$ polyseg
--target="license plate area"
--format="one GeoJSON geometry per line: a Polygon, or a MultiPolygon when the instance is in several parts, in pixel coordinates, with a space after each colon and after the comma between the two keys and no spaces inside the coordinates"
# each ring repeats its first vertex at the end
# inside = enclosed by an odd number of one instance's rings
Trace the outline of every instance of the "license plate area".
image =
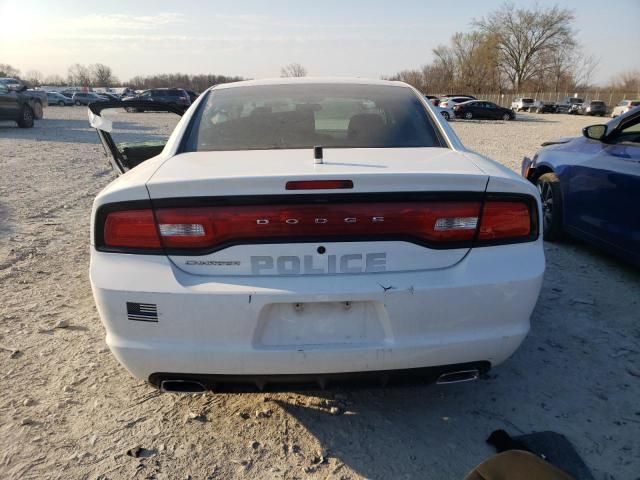
{"type": "Polygon", "coordinates": [[[337,346],[371,345],[383,343],[386,337],[383,326],[384,306],[379,302],[367,301],[321,302],[277,303],[265,306],[260,313],[254,344],[254,348],[279,348],[286,347],[295,348],[332,345],[337,346]]]}

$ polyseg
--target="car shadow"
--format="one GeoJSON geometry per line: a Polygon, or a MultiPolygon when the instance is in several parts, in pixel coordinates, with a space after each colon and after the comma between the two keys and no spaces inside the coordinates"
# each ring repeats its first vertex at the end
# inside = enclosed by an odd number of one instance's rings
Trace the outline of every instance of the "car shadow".
{"type": "Polygon", "coordinates": [[[456,118],[454,121],[464,123],[489,124],[506,124],[512,122],[541,123],[559,123],[558,120],[554,120],[546,118],[542,118],[527,116],[522,116],[522,114],[517,114],[515,119],[507,121],[500,119],[470,119],[456,118]]]}
{"type": "Polygon", "coordinates": [[[515,121],[519,122],[538,123],[559,123],[559,121],[551,118],[554,114],[526,114],[520,113],[516,115],[515,121]]]}
{"type": "Polygon", "coordinates": [[[545,241],[545,250],[548,255],[555,250],[559,250],[586,257],[585,260],[590,261],[603,268],[613,268],[618,274],[629,275],[640,283],[640,269],[620,258],[596,246],[575,237],[565,235],[560,242],[551,242],[545,241]]]}
{"type": "Polygon", "coordinates": [[[274,401],[316,438],[327,456],[339,464],[343,463],[365,478],[461,478],[479,463],[495,453],[484,441],[494,429],[504,428],[517,433],[522,431],[508,421],[508,404],[509,392],[507,383],[492,382],[496,374],[488,374],[484,380],[445,386],[432,385],[399,387],[379,389],[360,389],[340,390],[338,394],[325,392],[300,392],[308,397],[306,404],[278,399],[274,401]],[[331,405],[339,405],[337,414],[332,414],[331,405]],[[471,446],[460,453],[459,445],[471,446]]]}

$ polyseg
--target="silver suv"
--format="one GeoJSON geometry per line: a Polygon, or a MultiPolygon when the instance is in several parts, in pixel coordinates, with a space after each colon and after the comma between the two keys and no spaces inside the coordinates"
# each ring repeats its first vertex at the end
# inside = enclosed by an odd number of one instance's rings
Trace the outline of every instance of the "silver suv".
{"type": "Polygon", "coordinates": [[[511,105],[511,109],[515,111],[527,111],[535,105],[535,99],[531,98],[522,97],[518,97],[513,100],[511,105]]]}

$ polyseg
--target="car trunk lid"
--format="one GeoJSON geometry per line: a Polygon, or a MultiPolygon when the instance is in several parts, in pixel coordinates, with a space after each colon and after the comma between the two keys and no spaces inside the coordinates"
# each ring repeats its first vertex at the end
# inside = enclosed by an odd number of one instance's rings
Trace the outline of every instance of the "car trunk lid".
{"type": "Polygon", "coordinates": [[[407,148],[403,149],[324,149],[322,164],[315,164],[312,149],[203,152],[179,154],[163,164],[148,182],[147,186],[169,257],[181,270],[198,275],[300,275],[349,274],[446,268],[460,261],[469,250],[488,177],[465,154],[442,148],[407,148]]]}

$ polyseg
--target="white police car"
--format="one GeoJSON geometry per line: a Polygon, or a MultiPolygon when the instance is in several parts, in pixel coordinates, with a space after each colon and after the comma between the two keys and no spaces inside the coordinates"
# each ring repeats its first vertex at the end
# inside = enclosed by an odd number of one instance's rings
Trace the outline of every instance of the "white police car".
{"type": "Polygon", "coordinates": [[[98,114],[111,104],[92,104],[91,119],[121,175],[95,198],[92,220],[90,276],[96,303],[107,332],[107,343],[117,358],[132,374],[170,392],[253,387],[267,390],[308,383],[321,386],[379,378],[383,383],[415,377],[444,383],[472,379],[508,358],[524,340],[541,285],[544,268],[538,191],[531,184],[497,163],[465,149],[447,123],[415,89],[401,82],[307,78],[239,82],[210,88],[186,112],[167,143],[147,150],[157,156],[143,161],[118,149],[110,135],[111,123],[98,114]]]}

